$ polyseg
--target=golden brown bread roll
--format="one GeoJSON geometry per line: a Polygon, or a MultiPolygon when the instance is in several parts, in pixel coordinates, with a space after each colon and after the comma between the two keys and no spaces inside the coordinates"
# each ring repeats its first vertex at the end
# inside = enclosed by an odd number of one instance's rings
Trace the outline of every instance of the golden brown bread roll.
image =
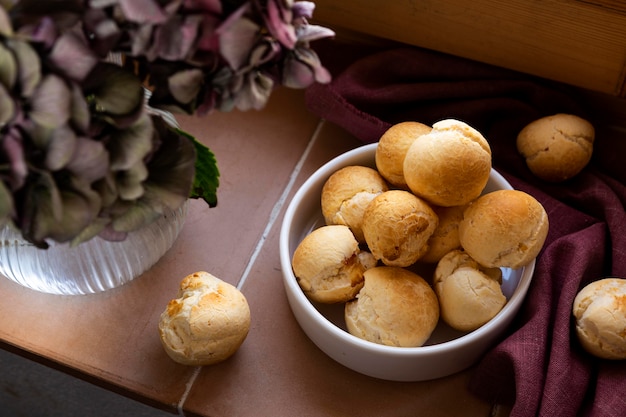
{"type": "Polygon", "coordinates": [[[364,211],[371,201],[375,197],[388,189],[386,182],[376,170],[363,166],[347,166],[333,173],[324,184],[321,196],[321,203],[322,213],[327,225],[347,225],[360,243],[364,241],[361,225],[364,211]]]}
{"type": "Polygon", "coordinates": [[[472,202],[464,212],[464,217],[459,226],[459,237],[461,245],[471,257],[481,264],[488,267],[509,267],[514,269],[527,265],[537,256],[544,244],[548,231],[549,225],[547,213],[541,204],[533,196],[518,190],[497,190],[484,195],[472,202]]]}
{"type": "Polygon", "coordinates": [[[409,121],[398,123],[390,127],[380,138],[375,153],[375,161],[377,169],[382,177],[386,179],[391,185],[401,189],[408,189],[404,176],[404,158],[410,146],[418,137],[431,131],[431,127],[418,122],[409,121]]]}
{"type": "Polygon", "coordinates": [[[502,277],[500,268],[486,268],[480,265],[465,252],[460,250],[453,250],[440,260],[434,273],[434,288],[439,300],[441,317],[450,327],[463,331],[472,331],[480,327],[496,316],[506,303],[506,299],[501,288],[502,277]]]}
{"type": "Polygon", "coordinates": [[[412,192],[433,204],[446,207],[466,204],[479,196],[487,183],[491,170],[491,150],[487,141],[480,132],[463,122],[457,120],[449,119],[435,123],[431,132],[417,138],[411,145],[406,154],[403,167],[406,183],[412,192]]]}
{"type": "Polygon", "coordinates": [[[343,225],[327,225],[316,229],[304,238],[295,250],[292,260],[293,271],[300,286],[304,292],[311,300],[322,303],[336,303],[348,301],[354,298],[363,285],[363,274],[366,269],[375,266],[376,260],[369,252],[360,250],[356,239],[348,227],[343,225]]]}
{"type": "Polygon", "coordinates": [[[458,228],[463,216],[464,211],[467,205],[462,206],[444,207],[434,206],[432,207],[439,220],[438,225],[428,242],[428,250],[423,256],[418,259],[422,262],[431,263],[436,263],[445,255],[451,251],[460,247],[460,242],[458,228]]]}
{"type": "Polygon", "coordinates": [[[626,323],[626,279],[616,278],[606,278],[591,283],[584,287],[575,297],[573,305],[573,314],[575,318],[577,336],[585,350],[598,357],[608,359],[626,359],[626,339],[625,335],[626,323]]]}
{"type": "Polygon", "coordinates": [[[250,311],[246,298],[237,288],[204,271],[200,271],[189,275],[182,280],[177,298],[170,301],[160,317],[159,326],[160,339],[167,354],[175,361],[182,364],[197,366],[214,364],[225,360],[236,352],[247,336],[250,325],[250,311]]]}
{"type": "Polygon", "coordinates": [[[365,285],[358,295],[356,300],[346,303],[345,310],[345,319],[348,331],[356,337],[376,343],[390,346],[411,347],[422,346],[429,338],[436,326],[439,318],[439,306],[435,293],[425,280],[417,274],[402,268],[382,266],[370,269],[365,272],[365,285]]]}
{"type": "Polygon", "coordinates": [[[520,131],[517,137],[517,149],[525,159],[528,167],[536,176],[550,182],[559,182],[571,178],[580,172],[590,161],[593,151],[593,145],[595,138],[595,130],[592,124],[586,120],[572,114],[557,114],[539,119],[529,124],[520,131]]]}
{"type": "Polygon", "coordinates": [[[428,247],[427,243],[439,223],[435,213],[428,204],[408,191],[398,190],[389,190],[376,197],[365,210],[362,227],[365,239],[370,251],[375,258],[382,261],[385,265],[405,267],[413,264],[427,251],[428,247]]]}

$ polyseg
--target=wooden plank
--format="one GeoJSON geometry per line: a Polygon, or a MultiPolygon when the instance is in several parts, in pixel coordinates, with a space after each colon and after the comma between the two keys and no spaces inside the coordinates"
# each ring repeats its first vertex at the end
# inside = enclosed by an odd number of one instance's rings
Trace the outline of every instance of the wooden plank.
{"type": "Polygon", "coordinates": [[[472,2],[461,0],[407,0],[399,1],[377,0],[316,0],[315,20],[337,30],[345,29],[477,60],[585,88],[618,96],[626,96],[625,76],[626,54],[626,2],[614,0],[559,0],[543,1],[521,0],[483,0],[472,2]]]}

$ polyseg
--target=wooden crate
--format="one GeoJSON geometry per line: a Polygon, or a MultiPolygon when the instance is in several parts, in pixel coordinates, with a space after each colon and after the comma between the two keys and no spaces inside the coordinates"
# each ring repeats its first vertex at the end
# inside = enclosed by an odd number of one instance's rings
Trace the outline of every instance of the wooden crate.
{"type": "Polygon", "coordinates": [[[618,97],[626,97],[626,0],[482,0],[476,1],[454,0],[316,0],[315,20],[337,30],[346,30],[410,44],[520,71],[618,97]]]}

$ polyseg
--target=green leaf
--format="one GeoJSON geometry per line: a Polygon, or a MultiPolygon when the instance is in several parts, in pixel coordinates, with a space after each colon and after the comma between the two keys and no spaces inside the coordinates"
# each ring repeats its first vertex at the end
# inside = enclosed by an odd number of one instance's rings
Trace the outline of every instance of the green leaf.
{"type": "Polygon", "coordinates": [[[202,199],[211,207],[217,206],[217,189],[219,185],[219,172],[215,156],[210,149],[198,141],[193,136],[181,131],[179,132],[192,140],[196,149],[196,167],[195,176],[190,198],[198,199],[202,199]]]}

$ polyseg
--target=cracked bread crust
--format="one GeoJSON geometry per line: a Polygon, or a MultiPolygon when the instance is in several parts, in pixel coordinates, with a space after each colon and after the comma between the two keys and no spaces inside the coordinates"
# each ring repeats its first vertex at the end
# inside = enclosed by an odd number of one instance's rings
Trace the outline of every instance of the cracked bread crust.
{"type": "Polygon", "coordinates": [[[327,225],[344,225],[349,227],[358,241],[363,243],[362,220],[365,209],[374,198],[388,189],[386,181],[375,169],[363,166],[349,166],[341,169],[332,174],[324,184],[321,195],[321,207],[323,216],[327,225]]]}
{"type": "Polygon", "coordinates": [[[542,118],[530,123],[519,132],[516,143],[518,152],[525,158],[527,166],[534,175],[546,181],[553,182],[560,182],[571,178],[578,174],[589,162],[592,156],[595,137],[595,131],[593,125],[585,119],[569,114],[558,114],[542,118]]]}
{"type": "Polygon", "coordinates": [[[616,278],[605,278],[589,284],[578,293],[574,300],[572,311],[576,321],[576,333],[581,344],[586,351],[600,358],[617,360],[626,359],[626,279],[616,278]]]}
{"type": "Polygon", "coordinates": [[[502,274],[500,268],[486,268],[480,265],[466,253],[460,250],[454,250],[445,255],[438,263],[434,276],[434,288],[440,303],[441,318],[452,328],[462,331],[472,331],[482,326],[498,314],[507,302],[501,288],[502,274]]]}
{"type": "Polygon", "coordinates": [[[365,271],[365,284],[355,300],[345,304],[345,319],[348,331],[353,335],[368,341],[389,346],[410,347],[422,346],[428,339],[437,325],[439,318],[439,306],[437,298],[432,288],[421,276],[408,270],[397,267],[380,266],[365,271]]]}

